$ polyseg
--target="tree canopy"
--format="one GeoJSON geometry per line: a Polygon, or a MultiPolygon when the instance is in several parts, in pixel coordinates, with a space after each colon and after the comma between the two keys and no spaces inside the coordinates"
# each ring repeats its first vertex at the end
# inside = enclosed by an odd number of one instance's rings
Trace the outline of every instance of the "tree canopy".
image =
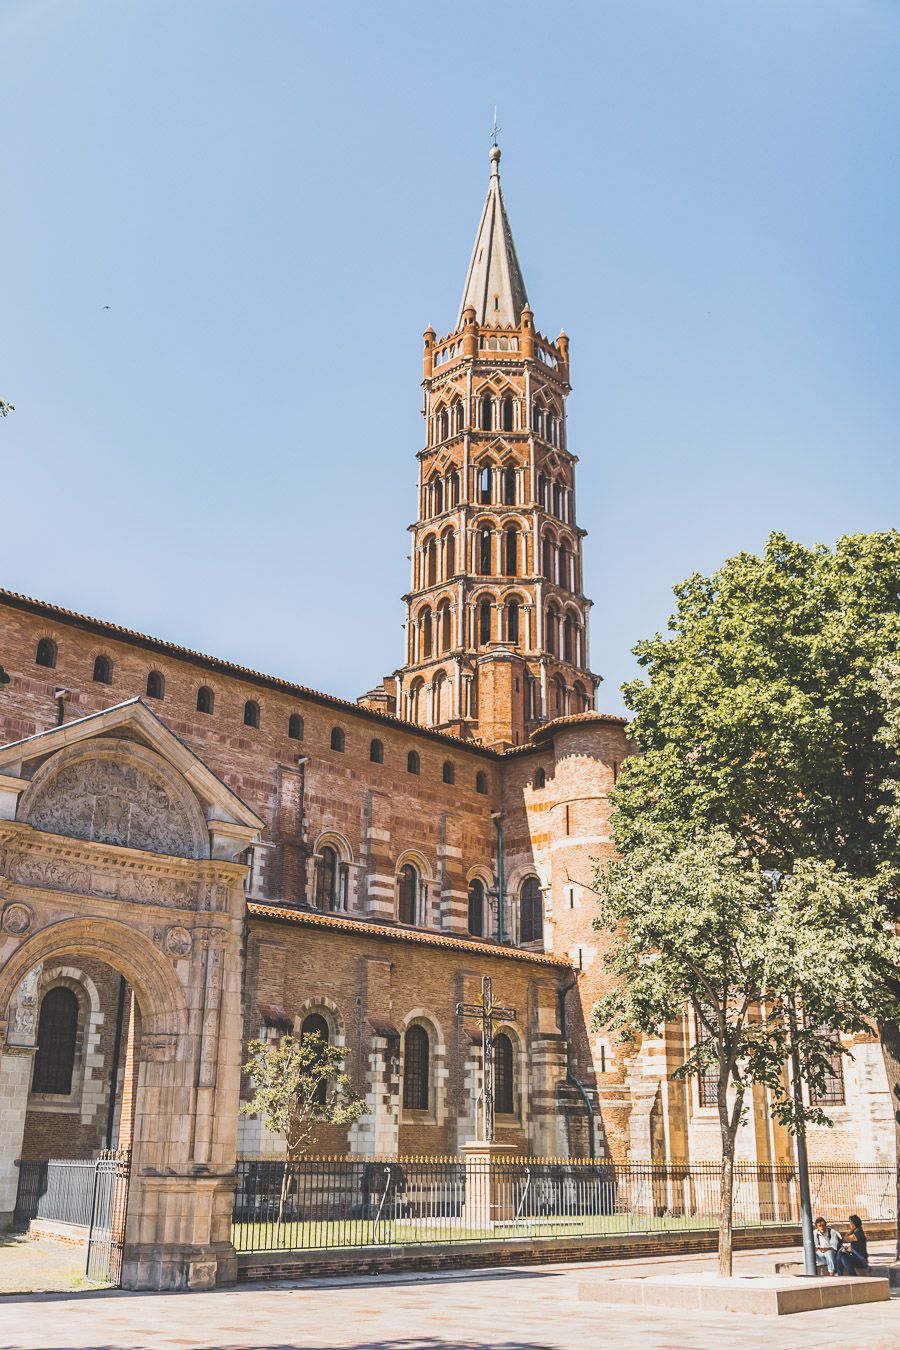
{"type": "Polygon", "coordinates": [[[878,675],[900,647],[900,532],[845,536],[833,548],[805,546],[773,533],[762,555],[739,554],[708,578],[696,574],[674,589],[678,605],[664,634],[639,643],[634,652],[648,675],[625,686],[626,702],[634,714],[629,729],[642,753],[627,761],[615,794],[614,832],[618,846],[625,850],[656,830],[684,840],[694,827],[729,829],[763,865],[790,872],[798,858],[830,860],[854,876],[898,875],[900,840],[888,821],[899,751],[885,734],[886,703],[878,675]]]}

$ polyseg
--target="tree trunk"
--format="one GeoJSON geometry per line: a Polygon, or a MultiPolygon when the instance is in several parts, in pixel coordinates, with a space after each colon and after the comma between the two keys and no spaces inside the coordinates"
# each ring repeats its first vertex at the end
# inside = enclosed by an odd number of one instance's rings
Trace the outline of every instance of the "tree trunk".
{"type": "Polygon", "coordinates": [[[878,1022],[892,1112],[895,1125],[895,1147],[897,1236],[896,1259],[900,1261],[900,1025],[895,1021],[878,1022]]]}
{"type": "Polygon", "coordinates": [[[278,1213],[276,1227],[275,1242],[276,1248],[280,1246],[282,1229],[290,1181],[290,1159],[286,1156],[283,1162],[283,1172],[281,1181],[278,1213]]]}
{"type": "Polygon", "coordinates": [[[722,1125],[722,1163],[720,1197],[720,1213],[718,1235],[718,1277],[730,1277],[733,1272],[733,1176],[736,1129],[722,1125]]]}

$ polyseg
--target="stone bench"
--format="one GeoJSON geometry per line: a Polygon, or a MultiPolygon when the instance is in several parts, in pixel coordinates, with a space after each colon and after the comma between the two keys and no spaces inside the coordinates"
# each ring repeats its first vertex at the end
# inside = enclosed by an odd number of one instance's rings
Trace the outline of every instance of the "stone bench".
{"type": "MultiPolygon", "coordinates": [[[[867,1273],[867,1277],[879,1277],[888,1280],[891,1288],[900,1288],[900,1263],[892,1263],[890,1264],[873,1264],[867,1273]]],[[[775,1262],[775,1272],[779,1275],[804,1275],[805,1267],[803,1261],[775,1262]]],[[[826,1278],[823,1273],[820,1267],[820,1277],[826,1278]]]]}

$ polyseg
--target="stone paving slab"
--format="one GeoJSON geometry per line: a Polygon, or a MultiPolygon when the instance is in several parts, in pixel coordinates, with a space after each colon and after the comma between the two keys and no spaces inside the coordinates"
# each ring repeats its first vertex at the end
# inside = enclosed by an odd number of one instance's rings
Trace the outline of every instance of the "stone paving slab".
{"type": "MultiPolygon", "coordinates": [[[[459,1274],[352,1278],[289,1286],[246,1286],[217,1292],[188,1294],[131,1294],[124,1291],[0,1299],[0,1350],[171,1350],[175,1347],[203,1350],[583,1350],[603,1344],[657,1350],[820,1350],[832,1342],[853,1350],[896,1350],[900,1342],[900,1301],[797,1314],[782,1320],[739,1314],[680,1312],[602,1306],[578,1302],[578,1284],[588,1278],[626,1274],[622,1261],[459,1274]]],[[[781,1253],[772,1250],[739,1259],[736,1267],[771,1274],[774,1261],[781,1253]]],[[[707,1258],[679,1258],[678,1266],[710,1270],[714,1262],[707,1258]]],[[[641,1267],[658,1273],[669,1262],[629,1263],[628,1274],[641,1267]]]]}

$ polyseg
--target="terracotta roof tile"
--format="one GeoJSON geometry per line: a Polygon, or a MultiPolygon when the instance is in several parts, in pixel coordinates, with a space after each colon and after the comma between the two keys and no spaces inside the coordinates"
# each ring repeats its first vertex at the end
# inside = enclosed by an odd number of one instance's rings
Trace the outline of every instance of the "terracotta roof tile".
{"type": "Polygon", "coordinates": [[[337,915],[248,901],[247,907],[248,915],[252,917],[354,934],[378,940],[394,941],[477,954],[481,956],[568,969],[571,963],[565,959],[545,954],[530,952],[486,941],[477,941],[452,935],[373,923],[337,915]]]}

